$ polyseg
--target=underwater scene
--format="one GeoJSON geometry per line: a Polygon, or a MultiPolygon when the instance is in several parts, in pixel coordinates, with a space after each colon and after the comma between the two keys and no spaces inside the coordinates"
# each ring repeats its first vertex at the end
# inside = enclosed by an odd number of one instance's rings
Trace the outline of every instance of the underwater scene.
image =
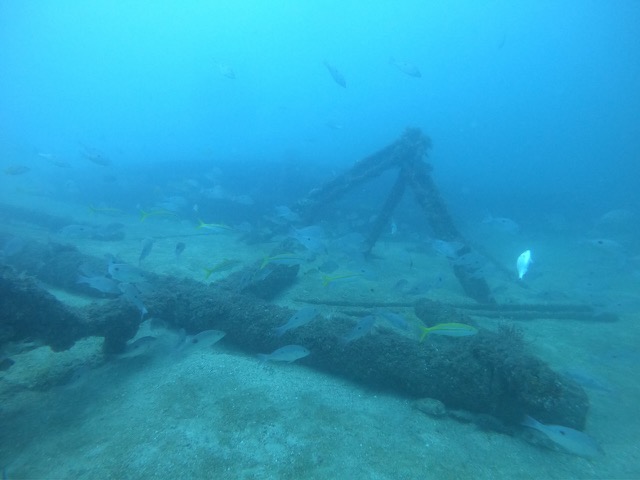
{"type": "Polygon", "coordinates": [[[0,460],[2,479],[640,479],[640,28],[640,3],[633,1],[339,1],[6,1],[0,2],[0,460]]]}

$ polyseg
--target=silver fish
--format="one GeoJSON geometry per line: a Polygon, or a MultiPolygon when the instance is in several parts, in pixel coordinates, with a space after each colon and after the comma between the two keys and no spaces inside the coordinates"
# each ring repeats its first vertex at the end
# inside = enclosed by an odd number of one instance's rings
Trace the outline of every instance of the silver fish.
{"type": "Polygon", "coordinates": [[[182,351],[190,351],[199,348],[209,348],[222,339],[226,334],[225,332],[217,330],[205,330],[195,335],[186,337],[179,348],[182,351]]]}
{"type": "Polygon", "coordinates": [[[384,310],[379,310],[378,313],[386,319],[390,323],[395,327],[404,330],[406,330],[410,327],[405,317],[399,314],[390,311],[384,310]]]}
{"type": "Polygon", "coordinates": [[[262,363],[268,361],[282,361],[290,363],[304,357],[308,356],[311,352],[307,349],[299,345],[289,345],[282,347],[269,354],[259,354],[258,357],[262,363]]]}
{"type": "Polygon", "coordinates": [[[141,318],[148,314],[148,311],[141,298],[140,297],[140,293],[136,287],[136,286],[130,283],[120,283],[119,286],[124,298],[134,305],[141,313],[141,318]]]}
{"type": "Polygon", "coordinates": [[[95,227],[87,225],[72,224],[64,227],[57,232],[59,236],[64,238],[71,239],[85,239],[89,238],[93,236],[95,232],[95,227]]]}
{"type": "Polygon", "coordinates": [[[118,286],[118,282],[117,282],[110,278],[103,276],[90,276],[78,275],[77,283],[82,283],[86,284],[90,287],[103,293],[114,294],[120,294],[121,292],[118,286]]]}
{"type": "Polygon", "coordinates": [[[155,345],[156,337],[152,336],[145,336],[137,339],[127,344],[125,351],[121,354],[117,356],[120,358],[132,358],[147,353],[155,345]]]}
{"type": "Polygon", "coordinates": [[[555,444],[561,447],[568,452],[583,457],[594,457],[603,453],[602,448],[598,445],[594,439],[582,432],[571,428],[559,425],[546,425],[541,423],[526,414],[521,425],[540,431],[545,435],[555,444]]]}
{"type": "Polygon", "coordinates": [[[319,313],[317,308],[313,307],[304,307],[297,312],[289,319],[287,323],[281,326],[276,328],[274,331],[277,336],[281,336],[289,330],[297,328],[308,323],[316,317],[319,313]]]}
{"type": "Polygon", "coordinates": [[[145,281],[146,277],[143,271],[138,268],[131,265],[119,263],[110,263],[108,267],[108,271],[110,276],[114,279],[120,282],[136,283],[137,282],[145,281]]]}
{"type": "Polygon", "coordinates": [[[375,322],[375,317],[372,315],[367,315],[359,320],[355,327],[347,334],[340,339],[340,342],[345,345],[362,337],[369,333],[373,327],[375,322]]]}
{"type": "Polygon", "coordinates": [[[142,247],[140,255],[138,261],[139,266],[141,262],[148,256],[151,251],[153,247],[154,242],[155,241],[151,238],[148,237],[143,239],[141,243],[142,247]]]}
{"type": "Polygon", "coordinates": [[[391,57],[389,62],[399,70],[407,75],[416,78],[421,78],[421,73],[417,66],[408,62],[394,59],[396,58],[391,57]]]}
{"type": "Polygon", "coordinates": [[[186,248],[186,244],[182,242],[178,242],[175,247],[175,254],[176,260],[178,260],[180,256],[185,249],[186,248]]]}
{"type": "Polygon", "coordinates": [[[346,88],[346,81],[344,77],[341,72],[340,72],[333,66],[326,61],[323,61],[325,67],[326,67],[334,81],[339,85],[344,88],[346,88]]]}

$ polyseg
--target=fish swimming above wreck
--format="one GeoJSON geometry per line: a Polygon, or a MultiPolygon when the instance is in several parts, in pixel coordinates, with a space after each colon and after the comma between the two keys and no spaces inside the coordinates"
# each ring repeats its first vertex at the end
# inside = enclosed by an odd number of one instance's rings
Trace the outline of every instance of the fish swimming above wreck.
{"type": "Polygon", "coordinates": [[[330,64],[326,61],[322,62],[329,72],[334,81],[339,85],[344,88],[346,88],[346,82],[345,78],[341,72],[337,70],[334,66],[330,64]]]}
{"type": "Polygon", "coordinates": [[[417,66],[411,63],[400,60],[397,60],[393,57],[391,57],[389,63],[395,67],[403,73],[411,77],[416,78],[421,78],[421,72],[417,66]]]}
{"type": "Polygon", "coordinates": [[[301,358],[308,356],[311,352],[303,346],[297,345],[287,345],[276,350],[269,354],[258,354],[261,363],[269,361],[277,361],[291,363],[301,358]]]}

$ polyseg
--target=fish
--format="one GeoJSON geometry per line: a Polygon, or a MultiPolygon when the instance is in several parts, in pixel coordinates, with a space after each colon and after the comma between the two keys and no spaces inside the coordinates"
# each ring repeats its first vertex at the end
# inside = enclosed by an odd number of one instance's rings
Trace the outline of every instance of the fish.
{"type": "Polygon", "coordinates": [[[269,361],[281,361],[290,363],[307,356],[311,353],[309,350],[302,346],[298,345],[288,345],[277,349],[269,354],[259,354],[258,357],[261,363],[269,361]]]}
{"type": "Polygon", "coordinates": [[[319,252],[327,250],[324,243],[325,233],[322,227],[315,225],[311,225],[300,229],[292,228],[289,236],[296,240],[306,248],[312,252],[319,252]]]}
{"type": "Polygon", "coordinates": [[[318,309],[314,307],[304,307],[298,311],[289,319],[287,323],[281,326],[276,328],[274,331],[277,336],[282,336],[286,332],[293,329],[297,328],[308,323],[317,317],[319,313],[318,309]]]}
{"type": "Polygon", "coordinates": [[[340,72],[333,66],[326,61],[322,62],[329,72],[334,81],[339,85],[344,88],[346,88],[346,81],[344,77],[341,72],[340,72]]]}
{"type": "Polygon", "coordinates": [[[153,336],[143,336],[131,342],[127,343],[126,347],[124,352],[118,355],[118,358],[132,358],[147,353],[154,346],[157,339],[153,336]]]}
{"type": "Polygon", "coordinates": [[[549,425],[543,424],[526,414],[521,425],[534,429],[544,434],[554,443],[569,453],[584,457],[590,458],[598,456],[604,453],[600,445],[590,436],[580,431],[567,427],[559,425],[549,425]]]}
{"type": "Polygon", "coordinates": [[[236,76],[235,72],[232,67],[226,64],[218,62],[216,65],[218,70],[218,72],[220,75],[232,80],[236,79],[236,76]]]}
{"type": "Polygon", "coordinates": [[[392,56],[390,59],[390,64],[394,66],[399,70],[409,76],[416,78],[421,78],[421,73],[417,66],[408,62],[397,60],[392,56]]]}
{"type": "Polygon", "coordinates": [[[590,239],[584,240],[587,244],[597,248],[600,248],[605,250],[614,251],[622,250],[622,247],[620,243],[614,240],[605,238],[593,238],[595,239],[590,239]]]}
{"type": "Polygon", "coordinates": [[[339,130],[343,129],[343,125],[333,120],[328,120],[325,122],[325,126],[333,130],[339,130]]]}
{"type": "Polygon", "coordinates": [[[140,222],[144,221],[150,217],[163,217],[178,218],[178,213],[165,209],[154,209],[148,212],[140,209],[140,222]]]}
{"type": "Polygon", "coordinates": [[[206,223],[200,219],[199,220],[199,225],[195,228],[200,229],[202,228],[213,231],[218,231],[233,230],[233,228],[229,226],[224,224],[210,223],[206,223]]]}
{"type": "Polygon", "coordinates": [[[112,279],[102,275],[90,276],[78,275],[77,283],[86,284],[90,287],[103,293],[112,294],[118,294],[122,293],[118,286],[118,282],[112,279]]]}
{"type": "Polygon", "coordinates": [[[186,247],[186,244],[182,242],[178,242],[175,247],[175,253],[176,261],[178,260],[181,254],[182,254],[186,247]]]}
{"type": "Polygon", "coordinates": [[[277,217],[290,222],[298,222],[302,219],[299,214],[291,210],[289,207],[283,205],[281,206],[275,206],[275,213],[276,217],[277,217]]]}
{"type": "Polygon", "coordinates": [[[456,259],[458,256],[458,252],[464,247],[463,243],[456,241],[446,241],[438,239],[433,239],[430,246],[440,254],[450,259],[456,259]]]}
{"type": "Polygon", "coordinates": [[[482,222],[482,223],[490,225],[501,231],[511,234],[515,234],[519,232],[520,226],[514,221],[508,218],[504,217],[495,217],[488,215],[482,222]]]}
{"type": "Polygon", "coordinates": [[[82,157],[97,165],[101,166],[106,167],[111,165],[111,160],[99,153],[95,151],[91,150],[86,150],[81,153],[82,157]]]}
{"type": "Polygon", "coordinates": [[[456,337],[472,336],[478,333],[478,329],[470,325],[458,323],[442,323],[429,327],[422,326],[418,327],[423,331],[419,341],[423,341],[430,334],[436,334],[445,336],[456,337]]]}
{"type": "Polygon", "coordinates": [[[8,357],[0,357],[0,371],[4,371],[8,370],[11,366],[15,364],[15,361],[8,357]]]}
{"type": "Polygon", "coordinates": [[[372,329],[375,323],[375,317],[372,315],[368,315],[361,318],[355,326],[349,333],[344,336],[340,338],[340,342],[343,346],[356,340],[364,336],[369,333],[372,329]]]}
{"type": "Polygon", "coordinates": [[[528,271],[530,264],[533,263],[531,252],[531,250],[527,250],[520,254],[517,260],[516,265],[519,280],[520,278],[521,280],[528,271]]]}
{"type": "Polygon", "coordinates": [[[19,253],[25,248],[26,242],[22,238],[18,237],[11,237],[4,243],[2,248],[0,251],[0,257],[5,258],[5,259],[19,253]]]}
{"type": "Polygon", "coordinates": [[[399,329],[406,330],[410,327],[405,317],[399,314],[386,310],[379,310],[377,313],[386,319],[390,324],[399,329]]]}
{"type": "Polygon", "coordinates": [[[91,214],[99,214],[107,216],[119,216],[123,214],[123,212],[121,209],[109,207],[101,206],[95,206],[91,204],[87,207],[91,214]]]}
{"type": "Polygon", "coordinates": [[[291,253],[283,253],[277,255],[264,257],[263,261],[261,265],[260,269],[264,269],[267,265],[271,264],[280,265],[295,265],[303,263],[306,259],[305,257],[299,254],[291,253]]]}
{"type": "Polygon", "coordinates": [[[111,278],[120,282],[136,283],[147,280],[144,271],[134,266],[122,263],[117,263],[109,262],[108,271],[111,278]]]}
{"type": "Polygon", "coordinates": [[[90,238],[94,235],[96,230],[93,226],[77,224],[70,224],[60,229],[57,233],[60,237],[71,239],[85,239],[90,238]]]}
{"type": "Polygon", "coordinates": [[[3,170],[4,175],[11,175],[13,176],[25,174],[31,170],[29,167],[22,165],[11,165],[3,170]]]}
{"type": "Polygon", "coordinates": [[[210,268],[204,268],[205,272],[205,279],[209,278],[211,274],[225,271],[229,270],[233,268],[241,263],[241,261],[234,259],[225,259],[210,268]]]}
{"type": "Polygon", "coordinates": [[[363,276],[361,273],[345,273],[343,274],[339,274],[330,276],[328,275],[322,275],[323,286],[325,287],[339,283],[346,283],[357,280],[363,276]]]}
{"type": "Polygon", "coordinates": [[[131,283],[122,283],[118,285],[118,286],[123,295],[123,297],[139,309],[142,318],[149,313],[141,298],[140,297],[140,293],[136,286],[131,283]]]}
{"type": "Polygon", "coordinates": [[[143,239],[141,243],[142,247],[140,255],[138,261],[138,265],[140,265],[142,261],[143,260],[148,256],[151,251],[153,247],[154,241],[151,237],[147,237],[143,239]]]}
{"type": "Polygon", "coordinates": [[[209,348],[226,336],[226,332],[218,330],[205,330],[195,335],[187,336],[179,349],[182,351],[192,350],[197,347],[202,348],[209,348]]]}

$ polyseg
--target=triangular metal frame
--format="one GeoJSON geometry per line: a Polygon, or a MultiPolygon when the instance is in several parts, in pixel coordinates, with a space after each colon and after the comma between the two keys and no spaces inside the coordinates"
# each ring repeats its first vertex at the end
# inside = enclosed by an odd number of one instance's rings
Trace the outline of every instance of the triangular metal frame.
{"type": "Polygon", "coordinates": [[[369,254],[383,231],[390,223],[392,215],[408,186],[412,189],[417,202],[425,214],[429,225],[437,238],[459,246],[451,263],[454,273],[468,296],[481,303],[495,304],[489,285],[476,267],[456,260],[473,251],[455,226],[444,202],[431,176],[431,167],[424,159],[431,146],[431,140],[418,129],[408,128],[400,138],[385,148],[359,161],[350,169],[309,193],[306,197],[297,202],[296,209],[307,223],[313,223],[320,211],[325,209],[327,204],[336,200],[358,185],[376,178],[388,169],[398,168],[398,176],[363,245],[363,253],[369,254]]]}

